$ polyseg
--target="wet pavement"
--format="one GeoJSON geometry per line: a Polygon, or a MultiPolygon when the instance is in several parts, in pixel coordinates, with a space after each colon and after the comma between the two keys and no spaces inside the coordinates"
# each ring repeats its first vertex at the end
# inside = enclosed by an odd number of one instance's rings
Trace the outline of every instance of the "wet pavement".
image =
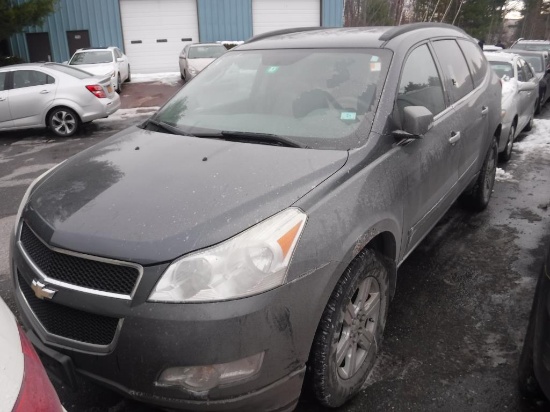
{"type": "MultiPolygon", "coordinates": [[[[516,383],[517,365],[538,272],[544,256],[545,246],[550,240],[550,157],[547,153],[534,151],[520,153],[516,151],[508,165],[498,165],[513,178],[496,182],[492,200],[487,210],[475,215],[455,205],[400,268],[396,294],[391,304],[383,343],[377,363],[362,393],[339,411],[549,411],[548,403],[528,403],[519,396],[516,383]]],[[[0,296],[14,309],[7,257],[7,246],[20,199],[30,181],[54,164],[149,116],[152,110],[144,108],[129,115],[93,123],[74,139],[58,139],[42,131],[0,133],[0,296]]],[[[100,412],[147,411],[155,409],[125,399],[84,379],[77,394],[60,385],[55,385],[68,412],[100,412]]],[[[122,97],[131,91],[134,101],[123,107],[159,106],[180,86],[170,86],[158,96],[148,100],[144,84],[130,84],[123,90],[122,97]]],[[[296,410],[301,412],[322,411],[306,394],[296,410]]],[[[550,108],[546,107],[541,115],[550,120],[550,108]]]]}

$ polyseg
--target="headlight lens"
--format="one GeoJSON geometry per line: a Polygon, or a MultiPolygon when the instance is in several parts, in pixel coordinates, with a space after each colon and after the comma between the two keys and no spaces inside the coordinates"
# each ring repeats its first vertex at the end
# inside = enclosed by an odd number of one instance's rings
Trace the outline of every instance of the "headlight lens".
{"type": "Polygon", "coordinates": [[[60,163],[49,169],[38,177],[30,184],[25,193],[20,203],[16,217],[14,228],[15,233],[17,230],[18,224],[21,218],[23,210],[27,203],[29,197],[32,190],[44,177],[64,163],[65,161],[60,163]]]}
{"type": "Polygon", "coordinates": [[[296,208],[289,208],[218,245],[187,255],[171,264],[161,278],[150,296],[149,300],[159,302],[199,302],[228,300],[257,294],[281,285],[285,280],[288,266],[307,219],[306,214],[296,208]]]}

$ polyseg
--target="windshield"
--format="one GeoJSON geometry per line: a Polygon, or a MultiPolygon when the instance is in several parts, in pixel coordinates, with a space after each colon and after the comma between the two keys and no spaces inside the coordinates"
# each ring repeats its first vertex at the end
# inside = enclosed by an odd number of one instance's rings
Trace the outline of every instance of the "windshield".
{"type": "Polygon", "coordinates": [[[502,79],[505,75],[509,78],[514,78],[514,71],[512,66],[510,63],[495,61],[489,61],[490,64],[495,73],[502,79]]]}
{"type": "Polygon", "coordinates": [[[388,50],[350,49],[293,49],[289,50],[267,50],[231,51],[210,65],[195,79],[189,83],[159,111],[154,120],[176,127],[184,133],[191,134],[218,133],[225,131],[269,134],[288,137],[304,146],[329,149],[346,149],[359,146],[366,137],[366,133],[354,136],[360,124],[367,118],[370,127],[392,54],[388,50]]]}
{"type": "Polygon", "coordinates": [[[76,53],[72,58],[69,64],[71,65],[92,64],[110,63],[113,62],[113,55],[111,51],[92,51],[86,52],[76,53]]]}
{"type": "Polygon", "coordinates": [[[217,58],[224,54],[226,50],[225,46],[221,45],[213,45],[211,46],[193,46],[189,48],[188,57],[189,59],[204,58],[217,58]]]}
{"type": "Polygon", "coordinates": [[[516,43],[510,48],[517,49],[535,51],[550,51],[550,44],[546,44],[544,43],[540,44],[534,43],[516,43]]]}

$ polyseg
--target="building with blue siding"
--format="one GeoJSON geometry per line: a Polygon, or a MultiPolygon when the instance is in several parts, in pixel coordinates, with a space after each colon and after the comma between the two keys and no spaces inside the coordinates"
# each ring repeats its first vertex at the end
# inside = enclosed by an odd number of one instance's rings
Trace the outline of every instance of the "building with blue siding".
{"type": "Polygon", "coordinates": [[[27,61],[67,61],[77,48],[86,47],[117,46],[128,55],[134,73],[178,71],[178,55],[185,45],[192,42],[243,41],[254,35],[283,28],[314,26],[339,27],[343,25],[343,0],[59,0],[56,11],[47,18],[43,26],[26,28],[23,32],[10,37],[11,52],[27,61]]]}

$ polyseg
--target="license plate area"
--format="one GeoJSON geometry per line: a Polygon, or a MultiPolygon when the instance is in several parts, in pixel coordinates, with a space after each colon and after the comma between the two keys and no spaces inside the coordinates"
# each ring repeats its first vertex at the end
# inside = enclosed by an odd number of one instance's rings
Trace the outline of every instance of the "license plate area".
{"type": "Polygon", "coordinates": [[[107,85],[107,89],[108,93],[112,93],[112,89],[113,91],[112,86],[113,85],[109,85],[108,87],[107,85]]]}

